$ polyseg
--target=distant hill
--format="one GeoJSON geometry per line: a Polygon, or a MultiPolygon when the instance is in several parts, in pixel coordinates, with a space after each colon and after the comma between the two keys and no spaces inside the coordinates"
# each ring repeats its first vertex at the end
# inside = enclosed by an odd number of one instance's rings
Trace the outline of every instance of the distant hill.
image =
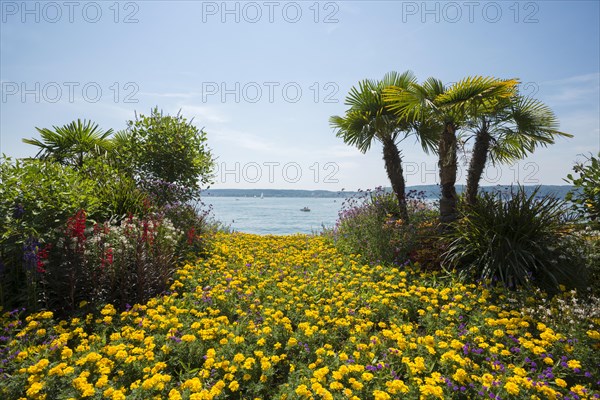
{"type": "MultiPolygon", "coordinates": [[[[265,197],[277,197],[281,198],[285,197],[306,198],[345,198],[358,194],[353,191],[304,190],[280,189],[210,189],[203,192],[203,196],[210,197],[259,197],[262,195],[265,197]]],[[[540,185],[539,196],[550,194],[563,199],[568,191],[573,190],[573,186],[567,185],[540,185]]],[[[417,192],[423,192],[423,197],[432,199],[439,198],[440,194],[440,189],[439,185],[417,185],[407,187],[407,192],[413,190],[417,192]]],[[[486,186],[481,189],[487,192],[500,190],[505,191],[510,190],[510,186],[504,185],[497,185],[495,186],[486,186]]],[[[465,185],[456,185],[457,193],[461,193],[465,190],[465,185]]],[[[530,193],[538,186],[524,186],[527,192],[530,193]]],[[[391,188],[386,188],[387,191],[391,191],[391,188]]]]}
{"type": "Polygon", "coordinates": [[[259,197],[262,195],[265,197],[289,197],[302,198],[306,197],[325,198],[342,198],[349,197],[357,192],[353,192],[318,190],[300,190],[278,189],[210,189],[203,192],[203,196],[212,197],[259,197]]]}

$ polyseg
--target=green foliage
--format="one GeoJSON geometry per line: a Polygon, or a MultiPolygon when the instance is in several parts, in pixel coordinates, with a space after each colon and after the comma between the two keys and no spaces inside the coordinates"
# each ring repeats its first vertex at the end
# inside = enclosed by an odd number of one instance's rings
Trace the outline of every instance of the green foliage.
{"type": "Polygon", "coordinates": [[[36,160],[17,160],[13,162],[10,158],[2,157],[0,164],[0,245],[0,305],[9,302],[35,307],[40,298],[36,257],[45,245],[55,240],[58,228],[62,226],[68,217],[80,209],[88,209],[91,215],[97,214],[101,207],[101,202],[97,195],[98,186],[94,181],[83,176],[72,167],[48,161],[36,160]]]}
{"type": "Polygon", "coordinates": [[[36,157],[46,160],[55,161],[61,164],[82,167],[84,163],[87,159],[106,154],[112,150],[112,143],[108,137],[113,133],[112,129],[105,131],[100,130],[99,125],[89,121],[81,121],[79,119],[61,127],[53,126],[53,130],[46,128],[35,128],[41,134],[41,140],[37,139],[23,139],[24,143],[31,144],[40,148],[36,157]]]}
{"type": "Polygon", "coordinates": [[[209,210],[203,210],[201,202],[195,205],[189,204],[168,205],[164,209],[164,214],[177,228],[183,232],[180,238],[177,246],[178,250],[179,261],[183,261],[194,260],[200,257],[206,256],[215,234],[218,230],[218,225],[213,221],[209,210]]]}
{"type": "Polygon", "coordinates": [[[122,306],[127,302],[140,302],[162,291],[176,266],[185,259],[194,258],[206,252],[215,228],[207,216],[184,202],[199,196],[200,185],[207,182],[214,161],[205,144],[206,135],[180,116],[164,116],[155,109],[149,117],[142,116],[130,122],[128,131],[109,138],[112,130],[101,132],[96,124],[79,120],[63,127],[38,129],[43,139],[28,139],[23,141],[41,148],[36,159],[14,161],[3,156],[0,166],[0,307],[25,307],[30,311],[45,307],[61,310],[73,310],[78,301],[109,302],[122,306]],[[72,237],[73,225],[78,225],[78,234],[72,237]]]}
{"type": "Polygon", "coordinates": [[[54,230],[79,209],[86,209],[90,215],[94,215],[101,207],[101,202],[97,195],[98,188],[96,182],[78,173],[74,168],[47,161],[35,160],[17,160],[13,162],[10,158],[2,157],[0,161],[0,179],[3,183],[0,187],[0,209],[2,236],[3,240],[17,233],[28,235],[36,235],[42,240],[54,234],[54,230]]]}
{"type": "Polygon", "coordinates": [[[344,204],[335,227],[330,231],[325,231],[325,235],[332,237],[338,249],[346,254],[361,254],[367,261],[376,263],[391,262],[405,262],[418,246],[424,228],[430,225],[435,218],[435,211],[423,201],[415,197],[415,193],[409,192],[407,201],[410,223],[394,217],[398,212],[398,203],[396,197],[391,193],[386,193],[382,188],[378,188],[374,191],[367,191],[357,197],[347,199],[344,204]]]}
{"type": "Polygon", "coordinates": [[[101,203],[100,211],[92,217],[101,221],[108,220],[115,217],[121,219],[130,215],[141,217],[157,210],[152,202],[150,196],[146,191],[141,189],[133,178],[124,171],[100,158],[89,160],[79,171],[84,177],[93,180],[97,183],[97,195],[101,203]]]}
{"type": "Polygon", "coordinates": [[[574,177],[573,174],[568,174],[565,180],[576,187],[576,190],[567,194],[566,200],[573,202],[573,207],[582,217],[586,218],[593,223],[600,224],[600,152],[597,157],[591,156],[587,158],[585,163],[578,163],[572,168],[579,177],[574,177]]]}
{"type": "Polygon", "coordinates": [[[557,291],[560,284],[580,288],[584,286],[585,271],[583,259],[576,249],[580,247],[577,238],[566,229],[564,223],[564,202],[550,196],[537,197],[537,189],[528,196],[520,186],[516,193],[512,191],[507,199],[502,193],[483,193],[475,204],[463,210],[462,218],[453,225],[453,229],[448,234],[449,247],[445,255],[445,263],[449,266],[457,269],[461,275],[494,282],[499,282],[511,288],[535,285],[551,293],[557,291]]]}
{"type": "Polygon", "coordinates": [[[115,136],[115,147],[117,147],[119,163],[122,168],[131,172],[146,190],[153,194],[157,203],[164,204],[177,200],[182,201],[189,200],[198,196],[201,185],[209,183],[211,176],[213,165],[212,155],[206,144],[206,133],[196,127],[189,121],[179,114],[173,116],[165,115],[155,107],[148,116],[141,114],[134,120],[127,121],[127,130],[115,136]]]}

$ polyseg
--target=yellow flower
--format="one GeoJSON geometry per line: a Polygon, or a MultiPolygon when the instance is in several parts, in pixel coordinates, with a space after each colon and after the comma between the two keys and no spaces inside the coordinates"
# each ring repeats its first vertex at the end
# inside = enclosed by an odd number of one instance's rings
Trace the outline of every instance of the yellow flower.
{"type": "Polygon", "coordinates": [[[460,383],[464,383],[468,378],[468,374],[464,369],[460,368],[458,368],[454,374],[452,376],[453,380],[454,380],[460,383]]]}
{"type": "Polygon", "coordinates": [[[311,396],[310,395],[310,391],[309,391],[307,386],[303,384],[301,385],[300,385],[296,388],[295,393],[300,396],[307,397],[311,396]]]}
{"type": "Polygon", "coordinates": [[[586,332],[589,337],[596,340],[600,340],[600,332],[596,330],[589,330],[586,332]]]}
{"type": "Polygon", "coordinates": [[[368,372],[366,372],[362,374],[362,379],[365,381],[371,381],[373,379],[374,375],[368,372]]]}
{"type": "Polygon", "coordinates": [[[195,336],[190,334],[186,334],[181,337],[181,340],[184,342],[192,342],[196,340],[196,338],[195,336]]]}
{"type": "Polygon", "coordinates": [[[512,395],[516,395],[519,394],[520,391],[518,385],[517,385],[513,382],[507,382],[504,386],[504,387],[508,393],[512,395]]]}
{"type": "Polygon", "coordinates": [[[26,394],[30,397],[34,397],[43,389],[44,385],[44,384],[39,382],[35,382],[31,384],[31,386],[27,389],[26,394]]]}
{"type": "Polygon", "coordinates": [[[232,392],[236,392],[239,388],[239,384],[236,380],[232,380],[228,386],[228,387],[232,392]]]}
{"type": "Polygon", "coordinates": [[[555,381],[555,382],[559,387],[563,388],[567,387],[567,382],[560,378],[556,378],[555,381]]]}
{"type": "Polygon", "coordinates": [[[373,393],[374,397],[375,400],[389,400],[391,399],[390,395],[383,391],[379,390],[375,390],[373,393]]]}

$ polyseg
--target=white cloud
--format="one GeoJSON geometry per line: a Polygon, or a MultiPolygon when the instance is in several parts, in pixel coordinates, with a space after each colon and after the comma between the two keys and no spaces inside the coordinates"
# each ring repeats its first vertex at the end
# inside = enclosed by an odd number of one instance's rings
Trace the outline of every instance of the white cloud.
{"type": "Polygon", "coordinates": [[[539,83],[549,90],[550,94],[546,96],[547,101],[553,104],[562,104],[560,105],[597,101],[600,90],[600,73],[593,73],[569,77],[559,80],[548,81],[539,83]]]}
{"type": "Polygon", "coordinates": [[[227,116],[223,114],[220,110],[215,107],[205,106],[201,106],[190,104],[181,104],[177,107],[179,108],[184,116],[189,119],[193,117],[195,122],[200,123],[208,122],[217,123],[224,123],[228,121],[227,116]]]}

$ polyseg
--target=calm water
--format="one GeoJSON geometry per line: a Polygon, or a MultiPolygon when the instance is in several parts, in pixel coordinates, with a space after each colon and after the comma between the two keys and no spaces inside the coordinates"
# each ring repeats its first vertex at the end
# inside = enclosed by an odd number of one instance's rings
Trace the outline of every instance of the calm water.
{"type": "Polygon", "coordinates": [[[343,200],[339,198],[295,198],[287,197],[283,198],[225,197],[218,197],[208,196],[203,198],[204,203],[212,204],[215,218],[229,226],[236,231],[260,234],[277,234],[310,233],[320,231],[323,225],[330,228],[334,225],[343,200]],[[308,207],[311,211],[306,213],[299,210],[304,207],[308,207]]]}

